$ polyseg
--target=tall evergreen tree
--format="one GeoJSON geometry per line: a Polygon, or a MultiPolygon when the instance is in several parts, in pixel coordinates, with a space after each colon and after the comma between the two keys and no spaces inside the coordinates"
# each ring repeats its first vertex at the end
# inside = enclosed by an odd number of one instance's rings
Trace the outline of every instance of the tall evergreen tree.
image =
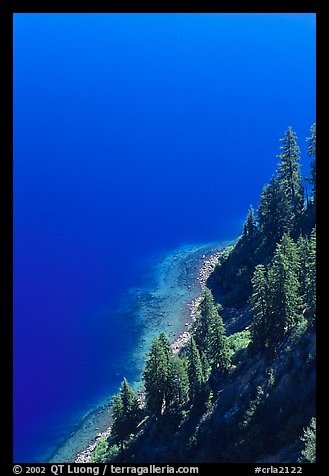
{"type": "Polygon", "coordinates": [[[280,160],[277,172],[278,179],[283,189],[288,201],[290,210],[290,221],[292,222],[299,219],[302,213],[304,204],[302,178],[300,168],[300,150],[297,144],[297,137],[291,126],[289,127],[281,141],[283,145],[279,148],[283,151],[278,157],[280,160]]]}
{"type": "Polygon", "coordinates": [[[197,344],[199,349],[203,351],[203,350],[207,349],[209,336],[211,331],[211,323],[216,317],[218,313],[216,305],[212,293],[210,289],[206,288],[203,293],[201,302],[199,307],[200,313],[199,318],[195,321],[194,330],[194,338],[197,344]]]}
{"type": "Polygon", "coordinates": [[[265,186],[261,194],[258,209],[258,221],[260,230],[264,238],[273,248],[281,238],[283,234],[289,232],[292,224],[291,222],[290,205],[286,194],[282,185],[278,179],[272,176],[270,183],[265,186]]]}
{"type": "Polygon", "coordinates": [[[253,291],[250,300],[250,309],[252,314],[251,329],[251,333],[252,345],[254,348],[263,349],[267,347],[268,341],[269,310],[268,307],[268,286],[266,269],[264,265],[261,264],[256,266],[252,279],[253,291]]]}
{"type": "Polygon", "coordinates": [[[200,354],[201,361],[202,367],[203,380],[207,382],[209,378],[211,373],[212,368],[206,353],[205,351],[202,351],[200,354]]]}
{"type": "Polygon", "coordinates": [[[159,336],[159,341],[164,357],[165,367],[166,371],[166,375],[163,381],[163,389],[164,401],[165,409],[169,407],[172,402],[175,398],[175,390],[174,380],[175,376],[174,363],[173,355],[169,340],[163,331],[159,336]]]}
{"type": "Polygon", "coordinates": [[[310,245],[310,239],[306,236],[301,235],[298,239],[297,243],[299,258],[300,265],[298,279],[299,277],[300,287],[299,292],[306,306],[306,302],[307,298],[306,296],[307,292],[307,278],[309,265],[310,245]]]}
{"type": "Polygon", "coordinates": [[[188,365],[186,356],[180,357],[176,356],[173,360],[173,366],[172,389],[172,394],[173,396],[172,401],[174,404],[181,405],[187,402],[189,398],[189,386],[188,365]]]}
{"type": "Polygon", "coordinates": [[[209,360],[212,365],[213,369],[217,369],[223,371],[228,370],[231,366],[231,358],[228,345],[226,334],[226,330],[222,319],[217,312],[213,317],[210,324],[210,332],[207,340],[208,344],[207,351],[207,355],[209,360]]]}
{"type": "Polygon", "coordinates": [[[302,263],[301,284],[302,295],[305,303],[305,315],[309,322],[314,322],[316,317],[316,228],[313,228],[310,238],[300,238],[298,245],[299,254],[302,263]]]}
{"type": "Polygon", "coordinates": [[[157,417],[161,416],[162,412],[170,403],[173,386],[171,380],[173,376],[173,359],[170,344],[164,333],[163,333],[158,337],[154,338],[151,344],[149,353],[147,354],[148,358],[143,375],[144,381],[146,400],[147,407],[150,413],[157,417]]]}
{"type": "Polygon", "coordinates": [[[130,434],[134,432],[139,421],[141,413],[137,397],[135,393],[125,378],[124,377],[119,393],[113,397],[112,414],[113,419],[112,430],[112,434],[120,441],[122,449],[125,440],[129,438],[130,434]]]}
{"type": "Polygon", "coordinates": [[[195,340],[193,336],[192,336],[189,342],[187,349],[188,374],[189,379],[190,393],[190,400],[195,401],[201,390],[204,379],[201,359],[200,357],[200,353],[195,340]]]}
{"type": "Polygon", "coordinates": [[[277,245],[273,260],[268,272],[269,306],[269,324],[268,328],[270,348],[275,348],[287,330],[302,322],[303,318],[301,313],[302,307],[302,301],[299,292],[300,283],[298,278],[299,272],[300,262],[296,243],[292,240],[288,234],[285,234],[277,245]]]}
{"type": "Polygon", "coordinates": [[[316,124],[314,123],[311,127],[311,137],[307,138],[308,149],[307,153],[310,158],[310,177],[306,179],[312,186],[312,197],[315,204],[316,200],[316,124]]]}
{"type": "Polygon", "coordinates": [[[307,301],[309,309],[309,315],[311,320],[316,320],[316,276],[317,272],[316,255],[316,227],[312,231],[310,239],[309,262],[308,273],[307,277],[306,290],[307,301]]]}
{"type": "Polygon", "coordinates": [[[255,218],[254,213],[253,207],[250,205],[248,212],[247,219],[244,225],[243,234],[249,238],[253,238],[256,232],[257,227],[255,218]]]}
{"type": "Polygon", "coordinates": [[[194,338],[200,352],[206,356],[208,361],[213,368],[219,368],[222,370],[226,370],[231,366],[225,327],[223,321],[218,312],[218,307],[215,302],[212,293],[210,289],[206,288],[203,293],[203,298],[200,304],[200,315],[195,323],[194,330],[194,338]]]}

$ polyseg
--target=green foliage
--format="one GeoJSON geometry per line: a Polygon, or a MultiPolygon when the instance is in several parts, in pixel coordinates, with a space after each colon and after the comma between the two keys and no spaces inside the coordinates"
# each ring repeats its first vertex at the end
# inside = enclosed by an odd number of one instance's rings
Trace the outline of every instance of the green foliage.
{"type": "Polygon", "coordinates": [[[141,412],[137,397],[125,378],[124,377],[119,393],[113,397],[112,415],[113,419],[112,430],[112,434],[117,440],[121,442],[121,446],[123,447],[123,442],[130,437],[130,435],[134,432],[141,417],[141,412]]]}
{"type": "Polygon", "coordinates": [[[297,144],[297,138],[295,133],[290,126],[281,140],[282,144],[280,148],[282,152],[278,157],[280,161],[277,171],[279,181],[288,204],[288,215],[289,221],[293,224],[294,220],[298,220],[302,213],[304,201],[303,194],[302,178],[300,168],[300,150],[297,144]]]}
{"type": "Polygon", "coordinates": [[[120,454],[120,449],[118,445],[114,444],[108,448],[107,456],[107,460],[104,462],[114,462],[116,459],[120,454]]]}
{"type": "Polygon", "coordinates": [[[289,232],[291,228],[291,217],[290,206],[284,188],[278,178],[272,177],[271,181],[263,189],[258,208],[258,213],[259,229],[263,239],[271,249],[279,241],[283,234],[289,232]]]}
{"type": "MultiPolygon", "coordinates": [[[[200,312],[183,356],[173,356],[169,341],[163,333],[152,341],[143,375],[147,418],[130,432],[135,433],[124,453],[125,462],[130,454],[131,461],[190,461],[251,462],[279,454],[283,449],[294,447],[304,425],[313,413],[315,366],[314,329],[316,306],[316,247],[315,214],[316,184],[315,175],[316,133],[314,124],[308,143],[308,154],[311,160],[311,175],[308,181],[313,186],[311,198],[304,203],[299,151],[296,135],[290,126],[281,141],[282,145],[276,174],[264,188],[260,197],[256,221],[253,207],[249,208],[242,234],[235,245],[224,252],[208,281],[199,308],[200,312]],[[230,329],[248,327],[227,337],[222,315],[229,319],[230,329]],[[244,313],[229,313],[224,307],[243,308],[244,313]],[[248,314],[244,308],[248,304],[251,315],[250,327],[245,320],[248,314]],[[214,297],[222,304],[217,304],[214,297]]],[[[301,462],[315,462],[315,418],[300,439],[306,444],[301,454],[301,462]]],[[[107,456],[109,461],[121,457],[117,445],[110,448],[99,448],[99,460],[107,456]]],[[[113,401],[118,415],[123,415],[127,400],[118,395],[113,401]]],[[[127,428],[119,438],[122,422],[118,417],[115,427],[117,439],[122,444],[129,436],[127,428]]]]}
{"type": "Polygon", "coordinates": [[[264,265],[261,264],[256,267],[252,280],[253,290],[250,300],[250,309],[253,317],[251,323],[251,338],[254,347],[263,349],[268,346],[268,332],[270,323],[269,300],[269,288],[266,269],[264,265]]]}
{"type": "Polygon", "coordinates": [[[251,341],[251,333],[249,329],[245,329],[245,330],[238,332],[234,333],[227,337],[227,343],[232,357],[238,352],[248,347],[251,341]]]}
{"type": "Polygon", "coordinates": [[[149,414],[158,418],[166,412],[172,407],[177,409],[181,405],[187,402],[189,397],[190,387],[188,364],[186,357],[173,356],[172,350],[169,342],[165,334],[161,333],[158,337],[154,338],[151,344],[149,353],[147,354],[148,358],[143,375],[147,410],[149,414]]]}
{"type": "Polygon", "coordinates": [[[314,228],[311,233],[310,237],[300,237],[298,241],[298,249],[300,260],[300,273],[299,278],[301,285],[300,293],[303,299],[305,316],[309,322],[314,323],[316,315],[316,229],[314,228]]]}
{"type": "Polygon", "coordinates": [[[299,294],[299,290],[300,284],[298,278],[300,267],[300,262],[296,244],[286,233],[277,247],[274,257],[268,272],[270,321],[269,332],[270,345],[275,345],[283,336],[285,332],[303,321],[302,311],[302,300],[299,294]]]}
{"type": "Polygon", "coordinates": [[[300,439],[304,442],[304,448],[301,452],[301,457],[300,461],[308,463],[316,463],[316,419],[317,418],[313,417],[310,422],[309,426],[305,429],[303,435],[300,439]]]}
{"type": "Polygon", "coordinates": [[[230,357],[225,328],[222,318],[218,315],[218,307],[215,302],[212,293],[207,287],[203,294],[203,298],[200,304],[200,315],[196,321],[194,328],[194,338],[198,347],[205,356],[213,369],[226,370],[230,368],[231,364],[230,357]]]}
{"type": "Polygon", "coordinates": [[[189,386],[188,365],[186,356],[180,357],[176,356],[173,360],[172,379],[172,388],[173,402],[178,406],[179,406],[187,402],[189,398],[189,386]]]}
{"type": "Polygon", "coordinates": [[[161,416],[164,406],[169,403],[169,397],[173,386],[171,380],[173,373],[173,361],[170,343],[163,332],[159,337],[154,338],[151,344],[143,376],[144,380],[147,408],[149,412],[157,417],[161,416]]]}
{"type": "Polygon", "coordinates": [[[247,220],[246,221],[244,225],[243,234],[250,239],[252,239],[256,233],[257,228],[253,207],[250,205],[248,212],[247,220]]]}
{"type": "Polygon", "coordinates": [[[211,292],[207,287],[203,293],[201,302],[199,308],[200,314],[195,322],[193,331],[193,335],[196,343],[199,349],[203,351],[207,348],[208,344],[209,337],[211,332],[211,325],[214,320],[218,314],[215,301],[211,292]]]}
{"type": "Polygon", "coordinates": [[[105,440],[101,440],[97,441],[95,449],[93,451],[91,458],[91,463],[106,463],[108,460],[108,442],[105,440]]]}
{"type": "Polygon", "coordinates": [[[256,411],[258,407],[263,401],[266,395],[265,394],[262,387],[261,386],[257,386],[256,391],[256,395],[254,399],[250,401],[249,405],[246,411],[243,416],[240,426],[241,429],[246,428],[250,423],[255,414],[256,411]]]}
{"type": "Polygon", "coordinates": [[[316,124],[314,123],[311,127],[311,137],[306,138],[307,146],[307,153],[309,157],[310,161],[310,177],[306,177],[305,180],[310,184],[312,188],[310,197],[307,196],[306,208],[304,212],[303,221],[302,223],[303,227],[303,232],[309,234],[314,227],[316,222],[316,124]]]}
{"type": "Polygon", "coordinates": [[[210,331],[208,338],[207,356],[213,368],[222,371],[228,370],[231,366],[231,354],[229,350],[226,334],[225,327],[222,318],[217,314],[211,322],[210,331]]]}
{"type": "Polygon", "coordinates": [[[300,168],[300,153],[295,132],[289,127],[282,138],[281,153],[278,157],[280,159],[276,174],[263,189],[259,201],[256,221],[252,208],[249,209],[248,216],[243,228],[243,234],[230,252],[223,256],[207,284],[215,296],[225,306],[245,306],[252,293],[252,286],[251,279],[256,266],[260,264],[267,266],[272,259],[277,245],[281,240],[284,234],[288,234],[295,239],[301,234],[309,234],[315,225],[315,198],[316,194],[315,173],[316,139],[315,123],[311,128],[311,136],[308,140],[308,154],[311,159],[311,177],[307,180],[313,185],[312,199],[305,208],[301,173],[300,168]]]}
{"type": "Polygon", "coordinates": [[[315,205],[316,201],[316,124],[314,123],[311,127],[311,137],[307,138],[308,150],[308,155],[310,158],[310,168],[311,176],[305,179],[312,185],[312,198],[315,205]]]}
{"type": "Polygon", "coordinates": [[[188,376],[189,380],[190,394],[190,400],[195,401],[201,390],[202,385],[204,381],[204,378],[202,364],[200,356],[200,353],[195,340],[193,336],[192,336],[189,342],[187,350],[188,376]]]}
{"type": "Polygon", "coordinates": [[[250,309],[252,313],[251,332],[254,347],[263,350],[269,348],[272,354],[287,331],[304,322],[303,311],[303,298],[300,293],[301,284],[300,279],[303,270],[305,259],[301,260],[301,255],[305,258],[305,254],[300,251],[305,248],[305,241],[299,240],[299,246],[292,240],[288,234],[284,234],[281,240],[277,245],[273,259],[267,270],[263,265],[257,265],[252,279],[253,291],[250,301],[250,309]]]}
{"type": "Polygon", "coordinates": [[[206,352],[201,352],[201,356],[200,354],[201,360],[203,377],[204,381],[208,381],[209,377],[210,377],[211,371],[212,369],[208,359],[207,356],[206,352]]]}

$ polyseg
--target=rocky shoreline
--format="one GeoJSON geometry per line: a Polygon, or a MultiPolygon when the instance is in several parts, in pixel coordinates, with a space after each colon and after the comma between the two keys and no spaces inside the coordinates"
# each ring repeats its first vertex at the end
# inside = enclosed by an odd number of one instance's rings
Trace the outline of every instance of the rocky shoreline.
{"type": "Polygon", "coordinates": [[[205,289],[207,280],[217,264],[222,251],[218,251],[205,258],[200,267],[198,275],[197,280],[200,286],[200,295],[189,303],[188,306],[190,317],[190,322],[185,323],[185,326],[189,329],[179,335],[177,339],[171,344],[172,349],[174,354],[179,353],[182,348],[186,345],[189,340],[191,336],[190,329],[193,323],[196,319],[198,314],[198,310],[201,299],[201,294],[205,289]]]}
{"type": "MultiPolygon", "coordinates": [[[[189,317],[185,323],[185,330],[179,334],[177,338],[172,342],[171,346],[174,354],[179,352],[185,346],[189,340],[191,335],[190,331],[193,323],[196,319],[198,314],[198,309],[201,299],[201,292],[205,289],[207,280],[210,275],[213,271],[221,254],[223,253],[223,248],[219,251],[214,251],[214,252],[202,255],[202,260],[198,269],[196,280],[200,291],[199,296],[194,299],[187,305],[189,317]]],[[[109,437],[111,430],[110,425],[106,430],[97,434],[94,441],[85,449],[78,453],[74,461],[76,463],[89,463],[91,460],[92,454],[99,440],[105,440],[109,437]]]]}
{"type": "Polygon", "coordinates": [[[96,446],[98,441],[103,440],[105,440],[110,436],[111,428],[110,426],[107,430],[96,435],[95,442],[89,445],[85,450],[78,454],[74,462],[77,463],[89,463],[91,460],[92,454],[96,446]]]}

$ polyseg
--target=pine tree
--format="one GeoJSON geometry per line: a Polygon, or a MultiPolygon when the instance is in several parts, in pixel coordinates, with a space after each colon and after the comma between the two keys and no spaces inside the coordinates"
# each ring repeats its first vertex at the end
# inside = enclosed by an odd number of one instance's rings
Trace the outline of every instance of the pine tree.
{"type": "Polygon", "coordinates": [[[210,325],[210,330],[207,342],[208,342],[207,355],[209,360],[212,365],[213,369],[217,369],[223,371],[228,370],[231,366],[231,358],[226,335],[226,330],[222,319],[217,312],[217,313],[213,315],[210,325]]]}
{"type": "Polygon", "coordinates": [[[204,379],[201,359],[200,357],[200,353],[195,340],[193,336],[192,336],[189,342],[187,349],[188,376],[189,380],[190,392],[190,399],[194,402],[199,394],[201,390],[204,379]]]}
{"type": "Polygon", "coordinates": [[[269,320],[268,312],[268,287],[266,269],[264,265],[261,264],[256,266],[252,279],[253,291],[250,300],[250,309],[252,314],[251,329],[251,334],[252,344],[254,348],[263,349],[267,347],[267,340],[269,320]]]}
{"type": "Polygon", "coordinates": [[[315,320],[316,318],[316,270],[317,272],[316,265],[316,227],[312,231],[310,239],[309,263],[306,286],[307,303],[309,307],[309,312],[310,320],[315,320]]]}
{"type": "Polygon", "coordinates": [[[164,355],[165,367],[166,371],[165,373],[165,377],[163,381],[163,387],[164,401],[165,409],[169,407],[172,402],[175,398],[174,384],[173,381],[175,377],[173,355],[169,340],[163,331],[159,336],[159,341],[162,351],[164,355]]]}
{"type": "Polygon", "coordinates": [[[253,238],[256,232],[257,227],[255,218],[254,213],[253,207],[250,205],[248,212],[247,219],[244,225],[244,233],[243,231],[244,236],[248,237],[249,238],[253,238]]]}
{"type": "Polygon", "coordinates": [[[211,373],[212,368],[210,364],[209,360],[205,351],[202,351],[200,354],[201,361],[202,367],[203,380],[207,382],[209,378],[211,373]]]}
{"type": "Polygon", "coordinates": [[[226,370],[231,366],[227,339],[225,333],[225,327],[223,321],[218,312],[218,307],[215,302],[212,293],[210,289],[206,288],[203,293],[203,298],[200,304],[200,315],[195,323],[193,336],[202,356],[203,352],[213,368],[219,368],[222,370],[226,370]]]}
{"type": "Polygon", "coordinates": [[[296,243],[292,240],[288,234],[285,234],[277,245],[273,260],[268,270],[269,308],[269,317],[268,334],[269,344],[272,349],[275,348],[286,332],[294,326],[301,323],[304,320],[301,312],[302,306],[302,301],[299,294],[299,289],[300,285],[298,277],[300,264],[298,252],[296,243]]]}
{"type": "Polygon", "coordinates": [[[111,430],[112,435],[116,437],[121,444],[121,448],[123,448],[123,442],[126,436],[124,430],[124,424],[122,424],[123,418],[123,405],[120,393],[112,396],[112,413],[113,421],[112,425],[111,430]]]}
{"type": "Polygon", "coordinates": [[[170,404],[174,397],[173,392],[174,386],[172,380],[174,378],[173,363],[173,357],[171,348],[168,340],[164,333],[160,333],[159,337],[154,338],[151,344],[149,353],[147,355],[149,358],[146,363],[143,376],[144,380],[147,407],[150,413],[156,417],[160,417],[162,413],[170,404]]]}
{"type": "Polygon", "coordinates": [[[277,178],[272,177],[271,181],[263,189],[260,199],[258,209],[258,216],[259,228],[264,239],[274,247],[281,238],[283,234],[289,232],[292,226],[289,201],[281,184],[277,178]]]}
{"type": "Polygon", "coordinates": [[[133,390],[125,378],[123,379],[119,393],[113,397],[112,414],[113,419],[112,434],[121,442],[121,448],[123,448],[123,443],[134,431],[139,421],[141,415],[138,400],[133,390]]]}
{"type": "Polygon", "coordinates": [[[201,302],[199,308],[200,312],[199,316],[195,322],[193,335],[199,349],[203,350],[207,349],[210,332],[211,324],[213,320],[218,314],[217,308],[212,293],[210,289],[206,288],[203,293],[201,302]]]}
{"type": "Polygon", "coordinates": [[[305,316],[309,322],[314,323],[316,315],[316,228],[314,228],[309,238],[300,236],[297,242],[300,261],[300,273],[299,277],[300,283],[300,294],[303,300],[303,305],[305,316]]]}
{"type": "Polygon", "coordinates": [[[302,213],[304,204],[302,178],[300,170],[300,150],[297,144],[297,136],[290,126],[281,140],[282,146],[279,148],[283,151],[278,157],[280,161],[277,171],[278,179],[283,189],[288,201],[290,210],[290,221],[291,223],[300,217],[302,213]]]}
{"type": "Polygon", "coordinates": [[[299,271],[299,276],[298,276],[300,284],[300,288],[299,292],[306,306],[307,296],[306,297],[307,291],[307,279],[309,264],[310,246],[310,242],[309,238],[304,236],[300,235],[297,242],[298,251],[300,264],[299,271]]]}
{"type": "Polygon", "coordinates": [[[307,138],[306,140],[308,144],[308,149],[307,153],[310,158],[310,170],[311,176],[305,179],[312,185],[312,196],[314,204],[315,204],[316,200],[316,124],[314,123],[311,127],[311,137],[307,138]]]}
{"type": "Polygon", "coordinates": [[[189,387],[188,366],[186,357],[178,357],[178,356],[173,359],[173,369],[172,388],[172,392],[173,398],[172,400],[174,404],[181,405],[187,402],[189,398],[189,387]]]}

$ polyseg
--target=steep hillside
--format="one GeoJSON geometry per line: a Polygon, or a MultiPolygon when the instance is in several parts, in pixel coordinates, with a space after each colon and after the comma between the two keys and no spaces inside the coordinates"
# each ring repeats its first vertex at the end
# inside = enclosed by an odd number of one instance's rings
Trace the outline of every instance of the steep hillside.
{"type": "MultiPolygon", "coordinates": [[[[174,355],[164,332],[153,340],[147,358],[144,374],[144,385],[139,396],[135,395],[125,379],[114,401],[112,433],[106,443],[102,442],[94,451],[94,461],[106,461],[143,463],[212,462],[220,463],[265,462],[294,463],[300,461],[315,462],[315,444],[316,280],[315,177],[307,179],[313,187],[311,198],[305,200],[299,164],[299,152],[294,131],[290,127],[282,140],[280,161],[276,174],[262,192],[256,218],[251,206],[241,235],[236,244],[221,255],[218,265],[208,279],[208,286],[202,294],[191,335],[178,355],[174,355]]],[[[315,125],[311,127],[312,136],[308,140],[312,171],[315,167],[315,125]]]]}

